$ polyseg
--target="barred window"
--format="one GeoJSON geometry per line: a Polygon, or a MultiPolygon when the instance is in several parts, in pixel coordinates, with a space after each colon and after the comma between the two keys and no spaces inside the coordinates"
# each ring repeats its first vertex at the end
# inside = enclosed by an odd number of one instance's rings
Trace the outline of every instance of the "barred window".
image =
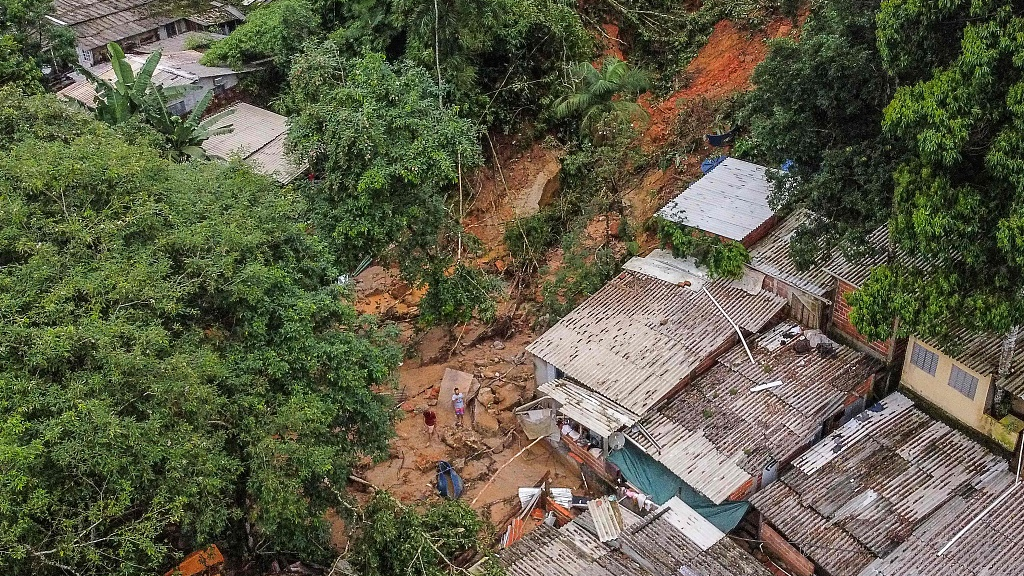
{"type": "Polygon", "coordinates": [[[973,400],[977,390],[978,380],[976,377],[954,365],[951,371],[949,381],[949,386],[955,389],[966,397],[973,400]]]}
{"type": "Polygon", "coordinates": [[[929,373],[930,375],[935,376],[938,362],[938,355],[915,342],[911,354],[911,363],[920,369],[929,373]]]}

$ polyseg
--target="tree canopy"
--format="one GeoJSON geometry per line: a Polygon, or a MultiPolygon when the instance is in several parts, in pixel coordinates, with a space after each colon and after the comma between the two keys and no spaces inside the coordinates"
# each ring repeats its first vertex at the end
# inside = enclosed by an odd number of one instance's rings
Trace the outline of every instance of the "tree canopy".
{"type": "Polygon", "coordinates": [[[62,67],[73,58],[72,35],[69,30],[53,25],[46,17],[52,10],[52,0],[0,0],[0,86],[13,85],[24,91],[36,93],[42,91],[42,66],[49,66],[55,68],[62,67]]]}
{"type": "Polygon", "coordinates": [[[955,1],[933,7],[902,0],[885,0],[878,14],[878,44],[886,71],[901,84],[885,111],[882,125],[886,134],[910,148],[894,171],[893,215],[890,231],[895,248],[911,256],[874,271],[862,295],[855,300],[854,317],[870,336],[884,336],[890,332],[882,318],[899,317],[900,333],[919,332],[941,336],[958,327],[1005,332],[1024,322],[1024,151],[1024,6],[1019,2],[998,3],[955,1]],[[917,259],[923,266],[907,264],[917,259]]]}
{"type": "Polygon", "coordinates": [[[355,313],[340,285],[330,252],[302,223],[303,199],[241,166],[199,162],[174,165],[142,141],[134,141],[49,97],[28,97],[8,87],[0,90],[0,326],[0,568],[11,574],[153,574],[173,566],[175,552],[218,542],[238,558],[268,553],[316,559],[328,554],[325,513],[357,457],[383,454],[392,433],[390,403],[373,390],[388,385],[400,356],[392,332],[355,313]]]}

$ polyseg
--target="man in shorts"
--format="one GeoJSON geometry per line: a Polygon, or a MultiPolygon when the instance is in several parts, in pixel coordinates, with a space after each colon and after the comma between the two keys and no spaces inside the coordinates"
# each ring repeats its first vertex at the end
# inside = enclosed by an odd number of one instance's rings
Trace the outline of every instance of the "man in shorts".
{"type": "Polygon", "coordinates": [[[423,418],[428,437],[427,445],[430,445],[435,432],[436,420],[436,413],[431,409],[429,408],[423,412],[423,418]]]}
{"type": "Polygon", "coordinates": [[[454,409],[456,418],[456,426],[460,427],[463,425],[464,409],[465,408],[464,395],[460,392],[459,388],[455,388],[452,398],[452,405],[454,409]]]}

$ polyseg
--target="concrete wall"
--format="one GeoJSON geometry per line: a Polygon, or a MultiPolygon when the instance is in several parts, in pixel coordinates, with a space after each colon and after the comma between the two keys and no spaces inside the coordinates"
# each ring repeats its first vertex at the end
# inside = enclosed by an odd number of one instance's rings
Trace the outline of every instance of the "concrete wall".
{"type": "Polygon", "coordinates": [[[939,350],[911,336],[909,341],[903,365],[901,384],[919,397],[947,413],[960,422],[987,435],[992,434],[990,419],[985,413],[990,396],[991,377],[983,375],[963,364],[959,363],[939,350]],[[979,379],[974,399],[970,399],[948,385],[951,369],[954,364],[979,379]],[[915,343],[938,355],[938,364],[934,376],[912,364],[912,351],[915,343]]]}

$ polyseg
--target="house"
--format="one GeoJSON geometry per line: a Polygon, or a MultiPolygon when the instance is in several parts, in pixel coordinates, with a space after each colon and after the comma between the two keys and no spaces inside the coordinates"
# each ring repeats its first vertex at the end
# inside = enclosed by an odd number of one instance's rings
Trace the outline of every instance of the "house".
{"type": "Polygon", "coordinates": [[[1015,450],[1024,426],[1024,353],[1018,352],[1011,357],[1009,376],[1001,382],[1002,392],[1009,401],[1005,407],[996,406],[998,371],[1004,339],[996,334],[961,331],[950,336],[945,343],[913,336],[909,340],[901,375],[901,387],[922,400],[942,410],[961,423],[995,440],[1009,450],[1015,450]]]}
{"type": "Polygon", "coordinates": [[[606,542],[599,537],[611,523],[585,512],[561,528],[539,525],[497,556],[510,576],[667,576],[690,575],[713,576],[770,576],[770,572],[756,559],[680,500],[675,499],[643,518],[620,506],[621,521],[610,535],[615,536],[606,542]]]}
{"type": "Polygon", "coordinates": [[[993,526],[991,517],[976,532],[958,543],[953,556],[939,558],[934,550],[952,540],[957,531],[968,524],[986,502],[993,502],[1014,480],[1006,462],[957,431],[917,409],[909,398],[895,392],[842,426],[793,461],[776,482],[750,498],[756,510],[752,515],[765,551],[794,576],[825,574],[832,576],[866,576],[870,574],[929,576],[936,574],[1009,574],[1017,572],[1024,557],[1019,528],[1021,505],[1005,516],[1010,525],[993,526]],[[978,540],[994,532],[1010,534],[1006,540],[978,540]],[[1014,565],[1016,570],[1002,570],[997,567],[1014,565]]]}
{"type": "Polygon", "coordinates": [[[751,335],[774,323],[784,314],[785,300],[741,282],[726,280],[706,281],[688,273],[686,263],[660,251],[657,258],[639,258],[627,263],[626,269],[527,347],[533,357],[538,391],[556,403],[553,407],[570,420],[561,444],[577,459],[611,482],[615,475],[605,460],[609,434],[635,424],[647,411],[684,388],[693,377],[713,366],[716,358],[738,342],[737,330],[751,335]]]}
{"type": "Polygon", "coordinates": [[[827,312],[831,309],[836,283],[835,278],[819,264],[804,270],[799,269],[791,256],[790,247],[793,236],[801,226],[815,218],[813,213],[805,209],[799,209],[785,218],[779,225],[749,249],[751,259],[747,266],[751,271],[763,275],[762,288],[789,300],[790,318],[807,328],[814,329],[824,328],[827,312]]]}
{"type": "MultiPolygon", "coordinates": [[[[215,96],[215,104],[229,101],[237,97],[236,88],[241,77],[247,71],[236,71],[229,68],[205,66],[199,63],[202,53],[193,50],[165,51],[152,78],[154,84],[167,88],[184,86],[190,88],[183,96],[168,102],[168,110],[175,115],[183,115],[191,112],[208,91],[212,91],[215,96]]],[[[83,77],[59,91],[58,95],[67,99],[77,101],[91,110],[95,107],[97,94],[92,83],[83,77]]],[[[111,63],[107,62],[91,67],[91,71],[100,78],[113,82],[116,78],[111,63]]],[[[147,54],[125,54],[126,61],[136,73],[142,68],[148,56],[147,54]]]]}
{"type": "MultiPolygon", "coordinates": [[[[783,322],[749,342],[753,363],[743,345],[736,345],[719,358],[711,369],[693,380],[683,391],[644,417],[626,433],[628,440],[715,504],[741,500],[776,479],[779,469],[825,435],[860,412],[869,398],[880,363],[856,350],[830,342],[819,330],[803,330],[796,323],[783,322]]],[[[616,453],[611,454],[612,462],[619,463],[616,453]]]]}
{"type": "Polygon", "coordinates": [[[748,248],[767,234],[776,223],[776,217],[768,202],[770,184],[765,167],[734,158],[727,158],[691,185],[656,214],[669,221],[737,242],[748,248]]]}
{"type": "Polygon", "coordinates": [[[307,170],[307,165],[296,161],[286,153],[285,146],[288,130],[288,121],[287,117],[244,103],[238,103],[226,109],[235,111],[223,120],[223,124],[230,124],[234,127],[231,133],[211,137],[203,143],[203,148],[209,156],[223,160],[238,158],[252,167],[257,172],[273,178],[282,184],[287,184],[307,170]]]}
{"type": "Polygon", "coordinates": [[[911,257],[889,247],[889,230],[887,224],[872,232],[866,239],[866,253],[859,257],[853,258],[841,253],[836,254],[824,267],[826,271],[835,277],[837,284],[831,320],[833,329],[846,339],[847,343],[860,347],[889,363],[897,361],[904,350],[904,342],[891,338],[885,341],[871,341],[860,334],[850,319],[850,307],[847,297],[862,286],[868,279],[873,269],[896,260],[913,267],[923,269],[927,267],[923,260],[911,257]]]}
{"type": "Polygon", "coordinates": [[[74,32],[79,64],[84,67],[91,67],[109,60],[105,45],[117,42],[126,52],[136,47],[190,31],[212,31],[227,34],[246,18],[232,5],[209,1],[208,8],[197,14],[185,16],[170,13],[159,0],[55,0],[50,20],[56,25],[69,28],[74,32]]]}

